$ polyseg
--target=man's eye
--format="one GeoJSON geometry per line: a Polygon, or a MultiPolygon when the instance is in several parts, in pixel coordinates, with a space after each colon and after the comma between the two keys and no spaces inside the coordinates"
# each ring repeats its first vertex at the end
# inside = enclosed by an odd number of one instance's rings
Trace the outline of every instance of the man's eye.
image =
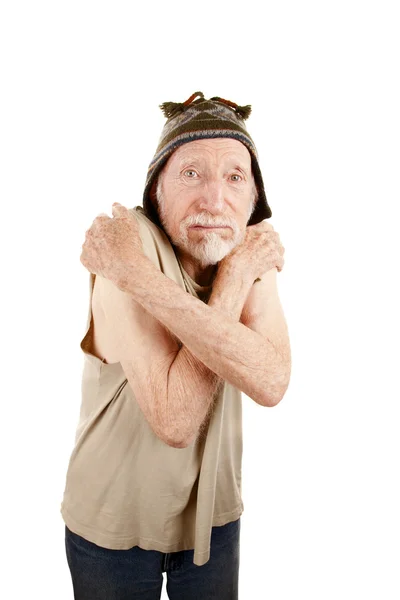
{"type": "Polygon", "coordinates": [[[187,170],[184,172],[186,176],[187,174],[189,178],[194,178],[195,175],[197,175],[196,171],[192,170],[187,170]]]}
{"type": "Polygon", "coordinates": [[[232,174],[232,176],[230,177],[235,178],[235,177],[238,178],[233,180],[235,181],[239,181],[241,180],[241,176],[237,174],[232,174]]]}

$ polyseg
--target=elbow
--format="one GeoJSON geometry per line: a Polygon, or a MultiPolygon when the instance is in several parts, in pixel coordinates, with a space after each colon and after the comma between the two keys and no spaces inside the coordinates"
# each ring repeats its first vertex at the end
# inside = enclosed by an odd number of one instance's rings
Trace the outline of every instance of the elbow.
{"type": "Polygon", "coordinates": [[[186,448],[190,445],[190,441],[182,440],[171,439],[170,437],[164,436],[163,440],[165,444],[166,444],[171,447],[179,449],[186,448]]]}
{"type": "Polygon", "coordinates": [[[171,447],[176,448],[183,448],[187,447],[191,443],[188,441],[178,432],[176,430],[172,432],[164,426],[161,426],[158,420],[154,420],[151,424],[154,434],[165,444],[171,447]]]}
{"type": "Polygon", "coordinates": [[[275,384],[271,390],[271,385],[267,386],[269,392],[265,392],[266,387],[260,394],[260,405],[267,407],[273,407],[279,404],[285,395],[289,385],[290,377],[290,368],[285,374],[284,378],[280,378],[279,382],[275,382],[275,384]]]}
{"type": "Polygon", "coordinates": [[[174,448],[181,449],[188,447],[192,442],[194,438],[183,438],[182,436],[172,435],[168,434],[164,432],[164,434],[161,438],[163,442],[169,446],[174,448]]]}
{"type": "Polygon", "coordinates": [[[271,395],[265,396],[265,394],[260,404],[265,407],[273,407],[277,405],[282,400],[283,396],[269,396],[271,395]]]}

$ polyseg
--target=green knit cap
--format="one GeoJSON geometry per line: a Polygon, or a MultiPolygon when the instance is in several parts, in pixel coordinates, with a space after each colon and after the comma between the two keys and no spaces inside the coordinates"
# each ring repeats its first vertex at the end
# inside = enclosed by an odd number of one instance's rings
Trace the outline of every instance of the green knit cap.
{"type": "Polygon", "coordinates": [[[167,119],[163,129],[155,155],[149,166],[143,197],[143,209],[146,215],[154,222],[161,227],[158,217],[149,196],[152,185],[171,154],[180,146],[191,141],[209,138],[233,138],[243,143],[250,152],[253,173],[258,192],[258,199],[248,225],[256,224],[267,218],[271,217],[272,213],[267,201],[256,148],[247,130],[244,122],[251,113],[251,105],[239,106],[233,102],[217,97],[206,100],[202,92],[196,92],[183,103],[165,102],[160,107],[167,119]]]}

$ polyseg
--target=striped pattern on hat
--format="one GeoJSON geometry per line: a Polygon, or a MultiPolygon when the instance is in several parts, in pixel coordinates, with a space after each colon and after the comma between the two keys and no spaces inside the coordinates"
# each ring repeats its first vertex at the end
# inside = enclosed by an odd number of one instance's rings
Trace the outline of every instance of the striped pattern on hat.
{"type": "Polygon", "coordinates": [[[183,103],[164,102],[160,107],[168,119],[164,126],[154,157],[149,166],[147,176],[143,198],[143,208],[148,217],[161,227],[155,209],[150,199],[151,188],[163,166],[174,151],[183,144],[193,141],[208,138],[231,138],[236,139],[245,145],[250,152],[253,172],[258,192],[258,200],[248,225],[255,224],[267,218],[271,217],[272,213],[267,201],[256,148],[254,143],[248,132],[244,122],[251,113],[251,106],[239,106],[230,101],[217,97],[206,100],[201,92],[196,92],[183,103]]]}

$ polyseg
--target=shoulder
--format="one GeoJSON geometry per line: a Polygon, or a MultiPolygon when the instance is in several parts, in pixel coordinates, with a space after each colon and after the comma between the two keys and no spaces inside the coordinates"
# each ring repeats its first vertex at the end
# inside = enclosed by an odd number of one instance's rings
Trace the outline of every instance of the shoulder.
{"type": "Polygon", "coordinates": [[[274,339],[282,346],[289,346],[289,334],[288,327],[282,304],[279,296],[277,280],[277,269],[274,267],[262,275],[261,279],[253,284],[245,303],[240,321],[241,323],[258,332],[269,339],[274,339]]]}
{"type": "Polygon", "coordinates": [[[139,231],[143,247],[143,250],[147,257],[158,267],[160,267],[160,254],[165,254],[173,258],[174,252],[171,244],[165,232],[148,218],[141,206],[137,206],[128,210],[135,215],[139,225],[139,231]]]}
{"type": "Polygon", "coordinates": [[[260,316],[260,314],[264,314],[274,308],[276,310],[280,304],[277,281],[277,268],[275,267],[268,271],[253,283],[243,308],[241,322],[247,324],[253,319],[260,316]]]}

